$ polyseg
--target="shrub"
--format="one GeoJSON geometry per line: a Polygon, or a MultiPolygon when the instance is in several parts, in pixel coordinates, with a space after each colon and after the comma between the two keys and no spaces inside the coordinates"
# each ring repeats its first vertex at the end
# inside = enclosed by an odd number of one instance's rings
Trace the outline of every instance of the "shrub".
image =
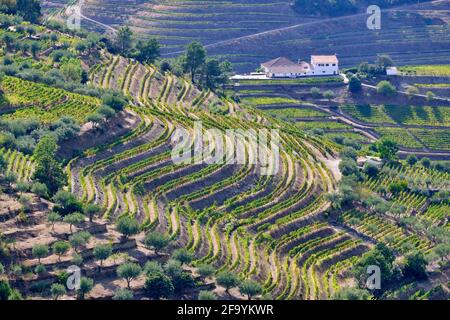
{"type": "Polygon", "coordinates": [[[383,80],[378,83],[376,88],[378,93],[384,96],[393,96],[397,94],[397,90],[396,89],[389,81],[383,80]]]}
{"type": "Polygon", "coordinates": [[[198,296],[198,300],[217,300],[217,297],[213,292],[209,291],[200,291],[198,296]]]}

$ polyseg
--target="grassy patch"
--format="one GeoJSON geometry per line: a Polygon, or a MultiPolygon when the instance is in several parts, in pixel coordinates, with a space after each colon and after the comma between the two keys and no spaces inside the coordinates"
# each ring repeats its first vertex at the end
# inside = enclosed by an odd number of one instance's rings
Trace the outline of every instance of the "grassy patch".
{"type": "Polygon", "coordinates": [[[404,66],[399,68],[399,69],[404,75],[408,75],[431,76],[450,76],[450,65],[417,65],[415,66],[404,66]]]}
{"type": "Polygon", "coordinates": [[[417,149],[423,148],[423,145],[411,136],[406,129],[400,128],[377,128],[376,131],[380,134],[382,138],[386,138],[391,140],[397,143],[398,145],[409,148],[419,148],[417,149]]]}
{"type": "Polygon", "coordinates": [[[344,105],[340,107],[344,112],[349,114],[353,117],[359,120],[370,123],[395,123],[384,111],[383,106],[367,105],[344,105]]]}
{"type": "Polygon", "coordinates": [[[450,108],[446,107],[417,106],[406,106],[387,105],[385,108],[386,112],[395,120],[400,123],[408,125],[418,125],[441,126],[450,126],[450,108]]]}

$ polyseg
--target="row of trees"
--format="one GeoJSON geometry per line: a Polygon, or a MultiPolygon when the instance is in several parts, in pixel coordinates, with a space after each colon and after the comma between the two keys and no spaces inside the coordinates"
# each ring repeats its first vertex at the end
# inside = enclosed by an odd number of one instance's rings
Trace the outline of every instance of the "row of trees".
{"type": "Polygon", "coordinates": [[[16,14],[22,17],[26,20],[35,23],[39,22],[41,15],[41,9],[40,0],[2,0],[0,3],[0,12],[11,14],[16,14]]]}
{"type": "MultiPolygon", "coordinates": [[[[191,79],[193,83],[199,82],[200,84],[212,89],[216,88],[228,82],[229,73],[232,71],[232,66],[228,61],[220,62],[216,59],[208,58],[207,53],[203,45],[198,42],[193,42],[186,46],[186,53],[177,61],[172,62],[172,66],[168,61],[161,62],[161,71],[169,71],[185,73],[191,75],[191,79]]],[[[131,57],[143,63],[152,64],[156,62],[160,57],[160,44],[155,38],[144,41],[135,42],[133,39],[133,33],[129,27],[121,27],[118,31],[113,42],[109,47],[113,52],[117,52],[125,56],[131,57]]]]}

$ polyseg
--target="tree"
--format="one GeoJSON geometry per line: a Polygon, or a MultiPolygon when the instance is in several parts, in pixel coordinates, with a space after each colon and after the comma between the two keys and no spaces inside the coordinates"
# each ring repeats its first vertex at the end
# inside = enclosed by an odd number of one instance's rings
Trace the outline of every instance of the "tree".
{"type": "Polygon", "coordinates": [[[361,91],[362,87],[362,85],[361,81],[358,77],[354,75],[349,79],[349,83],[348,88],[350,92],[355,93],[361,91]]]}
{"type": "Polygon", "coordinates": [[[117,269],[117,275],[122,278],[126,279],[128,289],[132,289],[130,287],[131,281],[139,276],[142,272],[142,270],[139,264],[133,263],[125,263],[127,264],[120,265],[117,269]]]}
{"type": "Polygon", "coordinates": [[[206,291],[202,290],[203,291],[200,291],[198,296],[198,300],[204,300],[206,301],[217,300],[217,295],[210,291],[206,291]]]}
{"type": "Polygon", "coordinates": [[[60,263],[61,259],[61,256],[67,253],[70,247],[70,246],[67,242],[63,241],[56,241],[52,246],[52,252],[58,256],[58,260],[60,263]]]}
{"type": "Polygon", "coordinates": [[[38,23],[41,16],[41,10],[40,1],[38,0],[17,0],[16,3],[17,13],[24,18],[24,19],[33,23],[38,23]]]}
{"type": "Polygon", "coordinates": [[[409,86],[406,90],[406,93],[410,99],[414,97],[415,95],[419,94],[419,91],[417,87],[413,86],[409,86]]]}
{"type": "Polygon", "coordinates": [[[86,245],[91,237],[91,235],[89,232],[85,231],[81,231],[74,234],[69,237],[69,241],[71,245],[74,249],[77,254],[78,252],[78,250],[82,247],[86,245]]]}
{"type": "Polygon", "coordinates": [[[175,250],[172,255],[172,258],[178,261],[182,264],[187,264],[191,262],[193,258],[193,256],[191,252],[184,248],[180,248],[180,249],[175,250]]]}
{"type": "Polygon", "coordinates": [[[406,258],[405,264],[402,271],[405,277],[409,278],[413,278],[417,280],[427,279],[426,268],[428,263],[423,254],[423,253],[417,251],[408,255],[406,258]]]}
{"type": "Polygon", "coordinates": [[[426,100],[429,102],[433,101],[435,98],[435,94],[433,92],[429,91],[427,91],[426,94],[426,100]]]}
{"type": "Polygon", "coordinates": [[[329,90],[325,91],[323,95],[325,99],[329,100],[330,102],[335,96],[335,95],[333,91],[329,90]]]}
{"type": "Polygon", "coordinates": [[[206,264],[201,264],[197,266],[197,271],[202,278],[210,277],[211,276],[215,273],[215,269],[212,265],[206,264]]]}
{"type": "Polygon", "coordinates": [[[366,287],[366,281],[368,276],[367,271],[368,266],[377,266],[380,268],[381,282],[382,288],[387,287],[388,283],[395,279],[396,273],[396,266],[394,265],[395,257],[393,253],[386,245],[382,243],[378,243],[373,250],[372,250],[359,259],[355,265],[353,271],[356,279],[358,280],[361,287],[366,287]]]}
{"type": "Polygon", "coordinates": [[[62,217],[57,213],[53,211],[52,211],[48,214],[47,218],[47,222],[51,224],[52,228],[52,231],[54,231],[54,227],[56,223],[62,220],[62,217]]]}
{"type": "Polygon", "coordinates": [[[206,51],[201,43],[195,41],[189,44],[186,49],[186,53],[184,59],[184,65],[185,71],[190,72],[192,82],[195,83],[195,79],[196,75],[205,62],[206,56],[206,51]]]}
{"type": "Polygon", "coordinates": [[[334,301],[335,300],[368,300],[372,299],[370,294],[367,290],[363,289],[355,288],[345,288],[340,290],[333,296],[334,301]]]}
{"type": "Polygon", "coordinates": [[[60,164],[55,160],[56,156],[56,152],[58,148],[56,138],[52,135],[48,135],[41,138],[36,147],[34,153],[34,158],[36,162],[36,168],[34,174],[33,179],[45,184],[52,195],[65,184],[67,178],[60,164]]]}
{"type": "Polygon", "coordinates": [[[396,89],[389,81],[383,80],[378,83],[376,87],[378,93],[384,96],[392,96],[396,95],[397,91],[396,89]]]}
{"type": "Polygon", "coordinates": [[[54,210],[63,215],[66,215],[75,212],[81,212],[83,209],[81,204],[73,194],[67,191],[61,190],[54,195],[53,199],[56,205],[54,209],[54,210]]]}
{"type": "Polygon", "coordinates": [[[38,54],[41,50],[42,48],[41,44],[37,42],[33,42],[31,45],[31,53],[34,59],[37,59],[38,54]]]}
{"type": "Polygon", "coordinates": [[[31,192],[34,193],[40,197],[46,198],[47,196],[48,198],[48,189],[46,185],[42,183],[36,182],[32,184],[31,188],[31,192]]]}
{"type": "Polygon", "coordinates": [[[391,140],[387,139],[382,139],[376,143],[376,147],[382,159],[389,161],[392,161],[397,159],[397,153],[399,149],[397,143],[391,140]]]}
{"type": "Polygon", "coordinates": [[[147,248],[153,248],[155,252],[156,255],[159,255],[159,251],[164,248],[167,247],[170,242],[170,238],[161,233],[157,232],[151,232],[146,235],[146,236],[144,240],[144,243],[147,248]]]}
{"type": "Polygon", "coordinates": [[[205,84],[208,88],[210,88],[214,89],[217,85],[222,74],[222,70],[221,70],[219,61],[216,59],[209,59],[205,64],[204,68],[205,84]]]}
{"type": "Polygon", "coordinates": [[[66,294],[66,290],[64,285],[58,283],[54,283],[51,287],[50,292],[51,290],[52,298],[53,296],[54,300],[58,300],[59,297],[64,295],[66,294]]]}
{"type": "Polygon", "coordinates": [[[0,279],[0,301],[4,301],[9,300],[9,298],[12,292],[12,290],[10,286],[8,281],[4,279],[0,279]]]}
{"type": "Polygon", "coordinates": [[[418,158],[413,154],[411,154],[407,156],[406,161],[410,166],[412,166],[416,164],[418,160],[418,158]]]}
{"type": "Polygon", "coordinates": [[[262,289],[261,285],[258,282],[248,279],[246,280],[245,280],[239,285],[239,289],[242,294],[244,294],[248,296],[248,300],[251,300],[253,296],[254,296],[258,295],[262,293],[262,289]]]}
{"type": "Polygon", "coordinates": [[[62,58],[63,62],[60,67],[60,69],[66,81],[74,82],[76,83],[80,83],[82,82],[83,74],[83,69],[81,65],[81,61],[78,59],[72,58],[68,59],[66,58],[62,58]]]}
{"type": "Polygon", "coordinates": [[[104,118],[101,114],[97,113],[93,113],[89,115],[88,115],[86,119],[89,122],[91,122],[94,129],[97,129],[104,118]]]}
{"type": "Polygon", "coordinates": [[[90,292],[93,288],[94,284],[94,282],[92,279],[83,277],[82,279],[81,277],[80,284],[78,291],[77,289],[78,297],[80,300],[84,300],[86,294],[90,292]]]}
{"type": "Polygon", "coordinates": [[[137,54],[136,59],[142,63],[151,64],[153,64],[160,56],[160,45],[157,39],[153,38],[151,39],[150,39],[145,42],[139,41],[136,46],[137,52],[137,54]]]}
{"type": "Polygon", "coordinates": [[[116,45],[120,53],[120,54],[125,55],[128,53],[132,46],[132,42],[133,33],[129,27],[125,26],[126,27],[121,27],[118,31],[116,35],[116,45]]]}
{"type": "Polygon", "coordinates": [[[113,300],[120,300],[124,301],[133,300],[133,292],[130,290],[122,288],[119,288],[115,293],[113,300]]]}
{"type": "Polygon", "coordinates": [[[441,243],[437,245],[436,246],[433,250],[434,253],[440,258],[442,262],[444,262],[450,254],[450,245],[445,243],[441,243]]]}
{"type": "Polygon", "coordinates": [[[120,234],[121,232],[126,241],[130,236],[136,235],[139,231],[139,223],[133,218],[129,216],[124,216],[117,220],[116,227],[120,234]]]}
{"type": "Polygon", "coordinates": [[[319,88],[317,87],[312,87],[310,90],[311,95],[316,98],[319,98],[321,96],[321,92],[319,88]]]}
{"type": "Polygon", "coordinates": [[[371,163],[366,163],[364,166],[363,170],[365,174],[372,178],[377,176],[379,171],[378,167],[375,165],[371,163]]]}
{"type": "Polygon", "coordinates": [[[85,208],[84,213],[89,217],[89,221],[91,222],[93,221],[93,217],[97,215],[101,212],[101,207],[95,204],[88,204],[85,208]]]}
{"type": "Polygon", "coordinates": [[[166,275],[162,273],[153,273],[148,275],[145,282],[145,289],[147,293],[150,297],[154,299],[167,298],[171,297],[174,291],[174,287],[172,282],[170,278],[166,275]]]}
{"type": "Polygon", "coordinates": [[[64,217],[63,221],[66,223],[68,223],[70,228],[70,233],[73,233],[72,227],[73,225],[78,226],[82,224],[85,220],[85,216],[79,212],[74,212],[64,217]]]}
{"type": "Polygon", "coordinates": [[[98,260],[100,260],[100,269],[103,265],[103,261],[109,258],[112,254],[112,246],[109,244],[100,244],[94,247],[93,253],[94,257],[98,260]]]}
{"type": "Polygon", "coordinates": [[[239,280],[237,276],[235,274],[224,271],[225,272],[221,272],[217,277],[217,283],[222,286],[225,287],[225,291],[229,294],[229,289],[235,287],[239,285],[239,280]]]}
{"type": "Polygon", "coordinates": [[[431,160],[429,158],[425,157],[423,157],[420,161],[421,165],[426,168],[430,168],[431,164],[431,160]]]}
{"type": "Polygon", "coordinates": [[[103,104],[110,107],[116,111],[122,111],[125,106],[127,102],[121,95],[116,93],[111,93],[113,94],[105,94],[102,98],[102,100],[103,104]]]}
{"type": "Polygon", "coordinates": [[[342,175],[347,176],[354,175],[352,174],[356,174],[360,171],[359,170],[355,161],[351,159],[345,158],[339,163],[339,168],[342,174],[342,175]]]}
{"type": "Polygon", "coordinates": [[[33,246],[32,251],[33,256],[38,259],[38,263],[40,264],[41,263],[41,259],[49,255],[49,248],[47,245],[41,244],[37,244],[33,246]]]}
{"type": "Polygon", "coordinates": [[[386,68],[394,65],[394,63],[390,56],[388,55],[379,55],[377,58],[377,65],[385,69],[386,68]]]}

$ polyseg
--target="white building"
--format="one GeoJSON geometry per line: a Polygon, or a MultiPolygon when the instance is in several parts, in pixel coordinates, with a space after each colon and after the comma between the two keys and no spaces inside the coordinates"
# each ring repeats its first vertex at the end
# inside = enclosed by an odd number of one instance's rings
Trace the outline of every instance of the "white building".
{"type": "Polygon", "coordinates": [[[311,66],[313,70],[313,74],[316,75],[338,75],[339,73],[339,63],[338,59],[336,55],[314,55],[312,56],[311,57],[311,66]]]}
{"type": "Polygon", "coordinates": [[[398,69],[395,67],[387,67],[386,70],[386,74],[389,75],[398,75],[398,69]]]}
{"type": "Polygon", "coordinates": [[[288,58],[280,57],[261,64],[261,69],[263,70],[267,77],[272,78],[296,78],[302,75],[303,70],[301,65],[291,61],[288,58]]]}
{"type": "Polygon", "coordinates": [[[261,64],[261,68],[268,78],[295,78],[307,76],[334,75],[339,75],[339,62],[336,55],[322,56],[324,55],[312,55],[310,63],[301,60],[297,63],[293,62],[287,58],[281,57],[261,64]]]}

